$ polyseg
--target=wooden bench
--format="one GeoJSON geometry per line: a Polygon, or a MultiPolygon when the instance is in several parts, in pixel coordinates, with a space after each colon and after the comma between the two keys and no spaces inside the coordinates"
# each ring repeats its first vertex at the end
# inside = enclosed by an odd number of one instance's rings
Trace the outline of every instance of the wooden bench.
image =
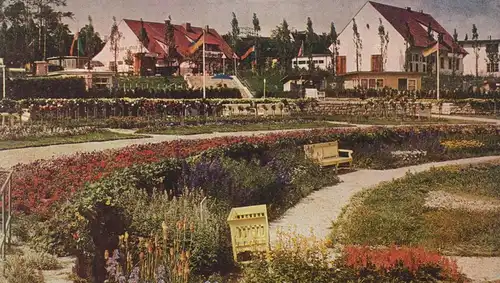
{"type": "Polygon", "coordinates": [[[353,160],[352,156],[353,150],[338,149],[338,141],[333,142],[321,143],[306,145],[304,147],[306,158],[312,159],[316,162],[322,167],[331,166],[335,166],[337,170],[341,164],[348,164],[351,168],[353,160]]]}

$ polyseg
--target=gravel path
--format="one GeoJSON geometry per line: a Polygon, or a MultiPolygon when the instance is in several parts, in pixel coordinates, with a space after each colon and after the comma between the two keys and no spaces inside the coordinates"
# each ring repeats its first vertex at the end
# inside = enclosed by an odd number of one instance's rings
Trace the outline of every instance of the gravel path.
{"type": "MultiPolygon", "coordinates": [[[[249,136],[285,132],[304,130],[312,130],[310,129],[292,129],[288,130],[257,131],[239,132],[226,132],[206,134],[190,135],[148,135],[151,137],[137,139],[119,140],[100,142],[92,142],[73,144],[67,144],[39,147],[35,147],[7,150],[0,151],[0,168],[9,168],[19,163],[29,163],[39,159],[48,159],[65,155],[70,155],[79,152],[89,152],[110,149],[120,148],[132,145],[152,143],[156,143],[181,139],[205,139],[218,137],[237,136],[249,136]]],[[[109,129],[120,133],[133,133],[132,130],[121,130],[109,129]]]]}
{"type": "MultiPolygon", "coordinates": [[[[343,207],[347,205],[352,197],[357,193],[367,189],[373,188],[381,183],[404,177],[408,172],[415,173],[426,171],[434,167],[438,167],[450,165],[464,165],[499,160],[500,156],[491,156],[432,163],[388,170],[362,170],[339,176],[341,183],[337,185],[328,187],[315,192],[303,199],[295,206],[287,211],[282,218],[275,221],[270,224],[270,231],[271,243],[276,242],[276,235],[278,228],[286,231],[290,229],[296,231],[299,235],[309,236],[312,230],[318,239],[326,239],[330,232],[332,222],[336,220],[340,214],[343,207]]],[[[483,259],[471,258],[460,258],[459,265],[468,276],[473,279],[479,280],[488,274],[487,278],[491,278],[500,277],[500,264],[495,264],[500,262],[500,258],[483,259]],[[489,270],[483,272],[476,269],[483,266],[489,270]],[[483,265],[480,261],[487,260],[488,264],[483,265]]]]}

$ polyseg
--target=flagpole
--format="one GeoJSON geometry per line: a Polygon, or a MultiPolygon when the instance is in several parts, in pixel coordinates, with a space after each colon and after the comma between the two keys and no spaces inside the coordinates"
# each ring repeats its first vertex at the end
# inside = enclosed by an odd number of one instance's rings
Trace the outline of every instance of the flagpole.
{"type": "Polygon", "coordinates": [[[204,29],[203,34],[203,99],[207,98],[206,97],[206,81],[205,66],[206,62],[205,57],[205,33],[206,31],[204,29]]]}
{"type": "Polygon", "coordinates": [[[440,98],[440,59],[439,44],[439,40],[438,38],[437,49],[437,99],[439,102],[440,98]]]}

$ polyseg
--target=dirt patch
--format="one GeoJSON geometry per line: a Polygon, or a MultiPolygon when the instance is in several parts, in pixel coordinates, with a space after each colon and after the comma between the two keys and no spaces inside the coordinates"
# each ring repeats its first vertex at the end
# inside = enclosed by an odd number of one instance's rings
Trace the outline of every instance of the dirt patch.
{"type": "Polygon", "coordinates": [[[430,191],[428,195],[425,200],[425,206],[429,208],[440,209],[438,208],[449,209],[463,209],[471,211],[491,211],[500,210],[500,200],[492,198],[480,197],[472,195],[460,194],[454,194],[443,191],[430,191]]]}

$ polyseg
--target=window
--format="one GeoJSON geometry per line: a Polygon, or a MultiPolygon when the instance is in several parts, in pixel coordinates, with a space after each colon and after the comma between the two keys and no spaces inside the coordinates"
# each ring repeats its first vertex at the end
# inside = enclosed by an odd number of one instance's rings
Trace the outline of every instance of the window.
{"type": "Polygon", "coordinates": [[[118,61],[118,63],[117,61],[118,65],[123,65],[123,61],[118,61]]]}
{"type": "Polygon", "coordinates": [[[442,56],[440,59],[440,69],[444,69],[444,59],[442,56]]]}
{"type": "Polygon", "coordinates": [[[345,74],[346,72],[346,56],[337,56],[336,59],[336,74],[345,74]]]}
{"type": "Polygon", "coordinates": [[[413,54],[413,60],[414,62],[418,62],[419,60],[419,55],[417,54],[413,54]]]}
{"type": "Polygon", "coordinates": [[[110,61],[112,62],[109,62],[109,67],[110,71],[116,71],[117,69],[114,61],[110,61]]]}
{"type": "Polygon", "coordinates": [[[368,88],[368,80],[366,79],[361,79],[361,88],[366,89],[368,88]]]}
{"type": "Polygon", "coordinates": [[[382,79],[377,79],[376,82],[377,88],[383,88],[384,86],[384,80],[382,79]]]}
{"type": "Polygon", "coordinates": [[[415,72],[419,72],[419,63],[415,63],[415,72]]]}
{"type": "Polygon", "coordinates": [[[452,68],[453,66],[453,62],[452,58],[449,58],[448,61],[448,69],[454,69],[452,68]]]}
{"type": "Polygon", "coordinates": [[[313,63],[316,64],[318,63],[318,60],[313,60],[313,63]]]}
{"type": "Polygon", "coordinates": [[[324,64],[324,60],[319,60],[319,64],[324,64]]]}
{"type": "Polygon", "coordinates": [[[410,63],[409,66],[409,71],[412,72],[413,72],[413,63],[410,63]]]}
{"type": "Polygon", "coordinates": [[[495,64],[491,63],[487,63],[487,71],[488,73],[495,72],[499,72],[499,64],[497,63],[495,64]]]}
{"type": "Polygon", "coordinates": [[[416,90],[416,80],[412,79],[408,79],[408,90],[412,91],[416,90]]]}
{"type": "Polygon", "coordinates": [[[376,87],[376,79],[369,79],[369,88],[371,89],[375,89],[376,87]]]}
{"type": "Polygon", "coordinates": [[[422,70],[425,74],[426,70],[426,64],[423,64],[423,70],[422,70]]]}
{"type": "Polygon", "coordinates": [[[382,70],[382,56],[377,54],[378,55],[372,55],[371,58],[371,71],[374,72],[381,72],[382,70]]]}
{"type": "Polygon", "coordinates": [[[460,64],[460,60],[461,59],[457,58],[455,60],[455,66],[456,70],[457,70],[461,69],[459,68],[460,64]]]}
{"type": "Polygon", "coordinates": [[[298,61],[300,62],[297,64],[302,65],[306,64],[306,61],[302,61],[304,60],[300,61],[298,61]]]}

